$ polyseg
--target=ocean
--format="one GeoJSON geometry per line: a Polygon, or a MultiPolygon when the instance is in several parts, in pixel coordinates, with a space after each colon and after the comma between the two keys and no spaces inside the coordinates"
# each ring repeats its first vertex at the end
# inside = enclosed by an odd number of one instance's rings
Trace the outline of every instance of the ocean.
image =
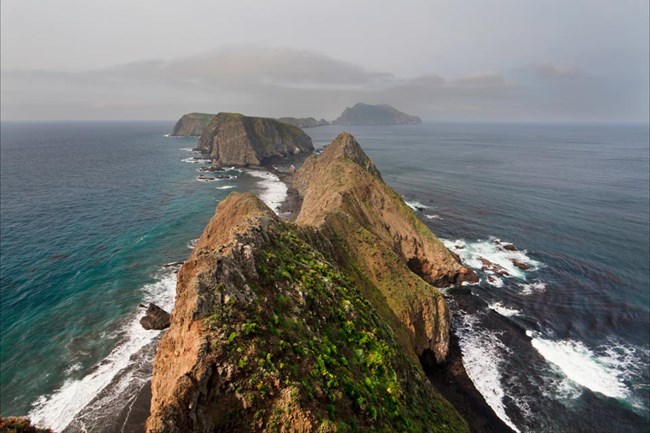
{"type": "MultiPolygon", "coordinates": [[[[646,432],[650,426],[650,256],[649,125],[495,124],[434,123],[416,126],[354,127],[330,126],[307,129],[317,148],[327,144],[342,130],[350,130],[381,171],[385,181],[398,191],[430,228],[482,278],[479,284],[446,290],[468,375],[500,418],[519,432],[646,432]]],[[[232,190],[253,190],[276,209],[287,190],[270,172],[231,169],[222,174],[232,178],[207,181],[199,170],[207,162],[191,150],[197,139],[166,137],[174,122],[66,122],[58,123],[1,123],[0,383],[0,413],[27,416],[58,431],[100,431],[103,422],[129,410],[150,373],[150,362],[159,332],[142,330],[138,322],[148,301],[169,309],[173,306],[176,263],[186,258],[217,204],[232,190]]]]}

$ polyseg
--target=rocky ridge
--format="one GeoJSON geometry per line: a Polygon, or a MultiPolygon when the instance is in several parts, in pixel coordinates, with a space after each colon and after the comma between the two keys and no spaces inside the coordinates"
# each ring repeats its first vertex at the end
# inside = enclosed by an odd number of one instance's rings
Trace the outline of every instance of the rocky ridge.
{"type": "Polygon", "coordinates": [[[305,432],[394,431],[467,432],[468,427],[458,413],[436,392],[424,374],[418,358],[441,363],[449,350],[450,316],[441,293],[434,287],[475,279],[415,216],[401,198],[382,181],[380,173],[350,134],[340,134],[322,155],[310,157],[296,174],[294,184],[304,201],[294,224],[281,220],[254,195],[233,193],[222,202],[179,273],[176,300],[169,331],[163,336],[154,361],[151,414],[146,425],[149,432],[223,431],[301,431],[305,432]]]}
{"type": "Polygon", "coordinates": [[[318,120],[313,117],[300,118],[288,117],[282,117],[277,119],[278,121],[292,125],[301,128],[309,128],[321,126],[325,126],[331,124],[327,120],[323,119],[318,120]]]}

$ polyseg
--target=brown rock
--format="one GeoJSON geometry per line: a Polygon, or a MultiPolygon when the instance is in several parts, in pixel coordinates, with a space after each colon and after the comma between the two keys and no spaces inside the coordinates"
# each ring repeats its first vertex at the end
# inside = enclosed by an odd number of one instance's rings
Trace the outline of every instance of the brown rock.
{"type": "Polygon", "coordinates": [[[515,259],[513,259],[510,261],[514,264],[513,265],[522,270],[526,270],[530,269],[530,266],[525,263],[519,261],[515,259]]]}
{"type": "Polygon", "coordinates": [[[166,328],[170,326],[170,314],[163,310],[163,309],[152,303],[150,303],[146,312],[145,316],[140,319],[140,322],[144,329],[149,330],[161,330],[166,328]]]}

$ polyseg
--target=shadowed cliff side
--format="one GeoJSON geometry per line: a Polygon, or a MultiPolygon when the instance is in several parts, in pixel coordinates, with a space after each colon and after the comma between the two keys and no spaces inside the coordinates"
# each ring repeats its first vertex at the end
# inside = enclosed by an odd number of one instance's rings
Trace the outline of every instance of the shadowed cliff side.
{"type": "Polygon", "coordinates": [[[410,349],[401,346],[392,328],[367,299],[364,293],[334,260],[336,247],[323,232],[279,220],[275,214],[253,195],[233,193],[221,203],[190,257],[179,273],[176,305],[173,312],[171,328],[162,339],[154,364],[152,408],[147,424],[148,432],[273,431],[320,432],[395,431],[466,432],[468,427],[455,410],[435,392],[410,349]]]}
{"type": "Polygon", "coordinates": [[[209,155],[217,164],[245,166],[250,165],[262,165],[275,158],[306,153],[313,151],[313,145],[310,137],[299,128],[270,118],[250,117],[235,113],[218,113],[203,130],[196,149],[209,155]]]}
{"type": "Polygon", "coordinates": [[[303,204],[295,223],[316,227],[332,236],[339,245],[340,259],[363,287],[369,287],[367,295],[370,300],[376,299],[385,300],[393,314],[385,314],[387,319],[396,316],[408,332],[411,345],[419,356],[428,350],[439,363],[447,356],[449,337],[449,315],[442,294],[432,286],[445,286],[476,280],[476,275],[462,265],[417,217],[394,190],[384,183],[378,170],[349,133],[342,133],[326,149],[322,155],[309,157],[295,176],[294,186],[303,197],[303,204]]]}

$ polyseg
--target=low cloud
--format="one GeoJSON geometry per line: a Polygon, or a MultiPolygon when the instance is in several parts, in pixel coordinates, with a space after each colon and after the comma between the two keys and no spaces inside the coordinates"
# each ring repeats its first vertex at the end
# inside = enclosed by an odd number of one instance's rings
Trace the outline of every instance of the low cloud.
{"type": "Polygon", "coordinates": [[[618,106],[609,93],[599,88],[597,81],[586,79],[589,75],[571,68],[542,63],[521,68],[513,73],[491,72],[448,78],[429,73],[410,78],[399,77],[389,72],[371,70],[310,51],[252,46],[238,46],[179,59],[143,61],[79,73],[65,73],[50,71],[2,71],[2,119],[174,119],[189,111],[238,111],[253,115],[274,116],[312,116],[333,119],[346,107],[358,102],[391,104],[407,112],[429,119],[521,120],[586,119],[611,116],[607,109],[618,106]],[[569,83],[561,86],[552,83],[561,81],[569,83]]]}

